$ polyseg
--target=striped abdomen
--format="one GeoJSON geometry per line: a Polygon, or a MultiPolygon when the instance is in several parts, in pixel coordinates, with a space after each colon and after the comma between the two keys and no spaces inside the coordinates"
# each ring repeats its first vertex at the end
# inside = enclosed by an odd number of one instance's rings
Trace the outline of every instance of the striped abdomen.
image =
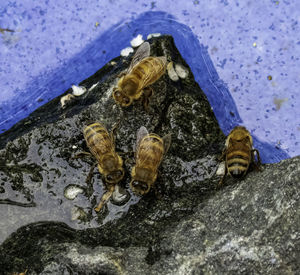
{"type": "Polygon", "coordinates": [[[144,59],[141,62],[133,68],[130,73],[132,75],[138,80],[139,84],[139,90],[152,84],[156,81],[165,73],[167,61],[165,57],[148,57],[144,59]]]}
{"type": "Polygon", "coordinates": [[[241,146],[235,146],[228,149],[226,157],[226,164],[228,172],[231,176],[236,177],[241,177],[245,175],[249,167],[249,165],[251,161],[251,152],[247,146],[239,145],[241,146]]]}
{"type": "Polygon", "coordinates": [[[94,123],[89,125],[84,129],[84,137],[91,152],[95,157],[99,162],[103,156],[107,154],[114,153],[114,145],[110,135],[106,129],[102,124],[98,123],[94,123]]]}
{"type": "Polygon", "coordinates": [[[164,149],[163,140],[158,136],[154,134],[150,134],[150,135],[145,136],[141,141],[138,148],[136,160],[136,165],[137,167],[146,168],[152,171],[156,171],[160,164],[162,160],[164,153],[164,149]]]}

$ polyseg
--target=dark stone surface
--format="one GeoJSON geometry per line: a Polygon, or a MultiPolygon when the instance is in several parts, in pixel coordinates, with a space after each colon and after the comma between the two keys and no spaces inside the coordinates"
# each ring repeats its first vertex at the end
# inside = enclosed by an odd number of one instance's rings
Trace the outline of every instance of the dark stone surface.
{"type": "MultiPolygon", "coordinates": [[[[220,129],[206,97],[194,80],[190,70],[187,78],[174,82],[165,75],[153,85],[155,93],[151,100],[150,113],[146,113],[138,102],[133,106],[122,111],[116,107],[110,95],[118,73],[130,64],[130,58],[119,57],[105,66],[94,75],[80,84],[88,88],[99,81],[98,86],[75,100],[63,110],[60,105],[60,98],[51,101],[0,137],[0,180],[3,191],[0,196],[1,231],[0,268],[4,273],[28,270],[28,274],[141,274],[146,271],[150,274],[255,274],[292,274],[299,270],[300,228],[299,206],[300,158],[295,158],[271,165],[265,165],[262,173],[250,172],[245,179],[238,182],[228,179],[222,189],[216,189],[219,178],[215,174],[218,165],[217,158],[221,153],[225,138],[220,129]],[[71,159],[76,153],[87,149],[82,134],[82,128],[91,121],[104,121],[109,129],[120,117],[123,118],[117,133],[116,144],[117,151],[123,153],[124,159],[132,159],[131,152],[136,139],[136,132],[141,125],[162,136],[172,132],[172,145],[160,168],[160,173],[154,190],[141,199],[130,192],[130,200],[121,206],[109,202],[103,211],[96,215],[93,209],[103,193],[103,184],[98,171],[94,170],[92,182],[88,187],[85,180],[93,161],[88,159],[71,159]],[[74,200],[67,200],[64,195],[66,187],[77,186],[83,190],[74,200]]],[[[171,37],[166,36],[150,40],[152,55],[165,55],[170,59],[187,67],[174,45],[171,37]]],[[[129,160],[126,164],[126,173],[122,186],[129,190],[131,164],[129,160]]]]}

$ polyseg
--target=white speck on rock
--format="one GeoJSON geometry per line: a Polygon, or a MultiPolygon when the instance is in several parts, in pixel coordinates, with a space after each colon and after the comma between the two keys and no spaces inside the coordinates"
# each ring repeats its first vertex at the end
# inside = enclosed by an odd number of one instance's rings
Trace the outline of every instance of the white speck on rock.
{"type": "Polygon", "coordinates": [[[149,34],[147,37],[147,40],[151,39],[153,37],[158,37],[162,35],[159,33],[151,33],[153,34],[149,34]]]}
{"type": "Polygon", "coordinates": [[[117,186],[116,184],[115,189],[112,195],[112,198],[115,202],[119,203],[125,200],[127,197],[126,191],[118,185],[117,186]]]}
{"type": "Polygon", "coordinates": [[[76,96],[80,96],[86,92],[87,90],[85,87],[81,86],[72,85],[73,95],[76,96]]]}
{"type": "Polygon", "coordinates": [[[173,81],[178,81],[179,79],[178,75],[174,69],[173,62],[169,62],[167,66],[167,70],[169,78],[173,81]]]}
{"type": "Polygon", "coordinates": [[[71,213],[71,220],[74,221],[79,219],[81,215],[80,211],[77,207],[73,207],[75,208],[72,208],[71,213]]]}
{"type": "Polygon", "coordinates": [[[221,162],[216,172],[216,175],[221,176],[223,176],[225,173],[225,161],[221,162]]]}
{"type": "Polygon", "coordinates": [[[60,101],[62,109],[63,108],[65,107],[66,103],[74,98],[74,95],[70,94],[68,94],[62,97],[61,97],[60,101]]]}
{"type": "Polygon", "coordinates": [[[67,186],[64,192],[64,195],[67,199],[72,200],[76,198],[78,194],[83,193],[83,189],[77,186],[71,185],[67,186]]]}
{"type": "Polygon", "coordinates": [[[132,39],[130,43],[132,47],[137,47],[139,46],[144,42],[143,37],[140,33],[138,36],[133,39],[132,39]]]}
{"type": "Polygon", "coordinates": [[[175,66],[175,70],[179,77],[183,79],[187,77],[189,72],[188,73],[188,69],[183,66],[179,64],[176,64],[175,66]]]}
{"type": "Polygon", "coordinates": [[[93,90],[99,83],[100,82],[98,82],[94,84],[87,90],[89,91],[93,90]]]}
{"type": "Polygon", "coordinates": [[[134,52],[134,51],[132,47],[128,47],[124,49],[122,49],[120,54],[122,55],[120,56],[125,56],[125,57],[129,55],[129,54],[134,52]]]}

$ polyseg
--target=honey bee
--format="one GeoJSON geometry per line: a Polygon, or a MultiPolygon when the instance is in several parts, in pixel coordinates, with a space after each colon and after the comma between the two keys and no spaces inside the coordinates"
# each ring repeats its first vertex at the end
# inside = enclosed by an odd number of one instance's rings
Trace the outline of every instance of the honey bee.
{"type": "Polygon", "coordinates": [[[10,274],[12,275],[26,275],[27,271],[27,268],[24,272],[18,273],[20,272],[14,272],[10,274]]]}
{"type": "Polygon", "coordinates": [[[0,26],[0,33],[3,34],[5,33],[3,32],[13,32],[15,31],[7,28],[1,28],[0,26]]]}
{"type": "Polygon", "coordinates": [[[137,131],[137,141],[135,149],[135,153],[136,163],[132,169],[131,174],[132,179],[130,183],[130,187],[136,194],[143,195],[149,192],[150,189],[154,184],[156,180],[158,172],[158,168],[163,158],[167,152],[170,146],[171,142],[171,134],[166,135],[162,138],[157,135],[153,133],[149,134],[146,128],[143,126],[137,131]]]}
{"type": "Polygon", "coordinates": [[[115,152],[115,144],[113,132],[109,133],[103,125],[99,123],[94,123],[87,126],[84,130],[84,137],[91,153],[96,158],[99,171],[103,176],[107,186],[108,191],[103,195],[99,204],[94,210],[98,213],[103,206],[109,199],[115,190],[115,186],[118,182],[122,180],[124,176],[123,161],[121,157],[115,152]]]}
{"type": "Polygon", "coordinates": [[[241,126],[236,126],[230,133],[227,138],[225,144],[225,149],[222,154],[221,160],[225,160],[225,171],[224,175],[220,181],[220,184],[222,184],[227,174],[235,178],[241,178],[245,176],[250,166],[252,165],[258,168],[261,163],[259,152],[257,149],[253,149],[253,140],[251,135],[245,127],[241,126]],[[255,152],[257,156],[257,161],[255,160],[255,156],[255,152]]]}
{"type": "Polygon", "coordinates": [[[116,103],[124,107],[130,106],[133,102],[133,100],[137,100],[141,98],[145,109],[147,109],[149,104],[149,97],[153,94],[153,90],[148,86],[155,82],[165,73],[167,65],[167,61],[166,57],[162,56],[158,57],[150,57],[150,45],[148,42],[144,42],[137,50],[128,69],[125,74],[121,77],[113,91],[113,97],[116,103]]]}

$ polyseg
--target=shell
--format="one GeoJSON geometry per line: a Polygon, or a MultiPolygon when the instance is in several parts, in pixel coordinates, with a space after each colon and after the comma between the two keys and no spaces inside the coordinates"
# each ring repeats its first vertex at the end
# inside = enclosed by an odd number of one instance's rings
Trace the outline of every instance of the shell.
{"type": "Polygon", "coordinates": [[[187,77],[189,73],[188,69],[183,66],[179,64],[176,64],[175,66],[175,70],[179,77],[183,79],[187,77]]]}
{"type": "Polygon", "coordinates": [[[80,96],[86,92],[87,90],[85,87],[81,86],[72,85],[72,87],[73,93],[71,93],[75,96],[80,96]]]}
{"type": "Polygon", "coordinates": [[[140,33],[139,35],[138,35],[133,39],[132,39],[130,43],[132,47],[137,47],[139,46],[144,42],[143,37],[140,33]]]}
{"type": "Polygon", "coordinates": [[[67,102],[71,101],[74,97],[74,95],[70,94],[68,94],[66,95],[62,97],[61,98],[60,100],[61,106],[63,109],[67,103],[67,102]]]}
{"type": "Polygon", "coordinates": [[[153,37],[158,37],[162,35],[159,33],[151,33],[153,34],[149,34],[147,37],[147,40],[152,38],[153,37]]]}
{"type": "Polygon", "coordinates": [[[129,55],[129,54],[134,52],[133,48],[131,47],[126,47],[128,48],[124,48],[123,51],[122,49],[120,55],[122,56],[126,56],[125,57],[129,55]]]}
{"type": "Polygon", "coordinates": [[[67,199],[72,200],[74,200],[77,196],[79,194],[84,192],[84,191],[81,187],[74,185],[69,185],[65,188],[64,193],[64,195],[67,199]]]}
{"type": "Polygon", "coordinates": [[[225,173],[225,161],[221,162],[216,172],[216,175],[221,176],[223,176],[225,173]]]}
{"type": "Polygon", "coordinates": [[[174,69],[173,62],[169,62],[167,66],[167,70],[169,78],[173,81],[178,81],[179,79],[178,75],[174,69]]]}

